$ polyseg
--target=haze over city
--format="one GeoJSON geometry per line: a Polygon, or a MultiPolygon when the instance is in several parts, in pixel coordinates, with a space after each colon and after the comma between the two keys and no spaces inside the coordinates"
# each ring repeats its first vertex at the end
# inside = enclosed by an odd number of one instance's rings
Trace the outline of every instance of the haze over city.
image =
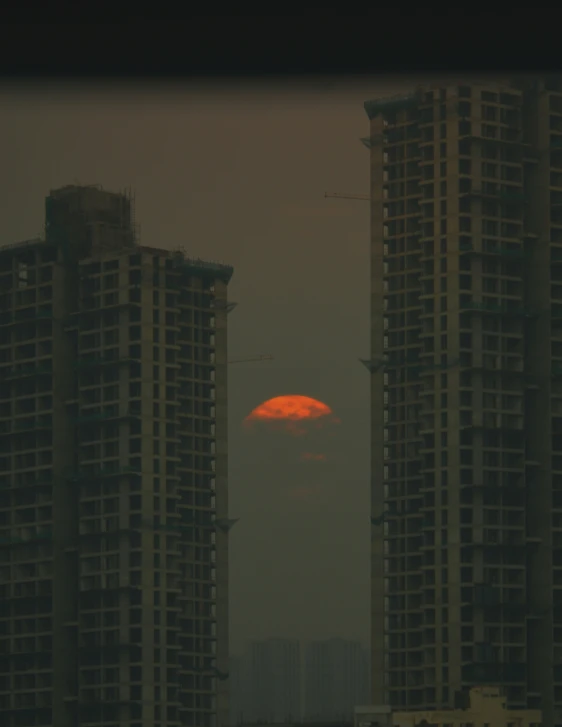
{"type": "Polygon", "coordinates": [[[3,91],[0,97],[0,131],[6,142],[0,186],[3,202],[1,233],[6,243],[34,237],[43,231],[43,200],[50,190],[69,183],[98,184],[109,190],[133,188],[141,244],[171,248],[183,245],[190,255],[231,263],[235,270],[228,297],[239,304],[229,317],[229,357],[242,358],[271,353],[273,360],[232,364],[229,370],[230,516],[240,518],[230,537],[230,571],[231,653],[240,652],[246,639],[276,636],[302,639],[351,638],[367,643],[369,610],[369,416],[368,403],[369,375],[357,360],[368,355],[369,283],[368,205],[364,202],[324,198],[325,192],[367,193],[368,189],[368,152],[358,140],[369,131],[362,103],[366,98],[407,87],[404,80],[357,83],[322,81],[266,88],[257,85],[193,87],[187,84],[156,91],[138,87],[99,88],[55,87],[49,91],[3,91]],[[283,431],[243,428],[243,420],[257,405],[274,396],[301,394],[327,403],[340,423],[296,438],[283,431]],[[327,462],[307,455],[330,455],[327,462]]]}
{"type": "Polygon", "coordinates": [[[265,84],[55,85],[0,92],[0,130],[5,141],[0,261],[0,708],[6,727],[100,725],[219,727],[316,722],[316,727],[461,727],[468,724],[534,727],[562,724],[562,76],[502,79],[313,80],[265,84]]]}

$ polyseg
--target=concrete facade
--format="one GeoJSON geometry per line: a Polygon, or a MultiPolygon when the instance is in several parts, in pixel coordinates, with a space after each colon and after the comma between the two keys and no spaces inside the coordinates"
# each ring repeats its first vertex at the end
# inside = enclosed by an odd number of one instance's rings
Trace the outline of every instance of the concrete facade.
{"type": "Polygon", "coordinates": [[[461,692],[483,683],[502,685],[509,708],[541,708],[546,725],[562,724],[562,322],[562,85],[559,78],[507,83],[477,82],[420,88],[407,95],[367,102],[371,175],[371,358],[366,364],[371,374],[372,444],[372,702],[414,711],[447,709],[461,692]]]}
{"type": "Polygon", "coordinates": [[[132,198],[93,187],[71,187],[52,192],[46,200],[46,239],[0,248],[0,709],[3,727],[94,727],[167,727],[194,726],[223,727],[228,724],[228,535],[227,444],[227,287],[233,269],[188,258],[184,253],[141,247],[136,240],[132,198]]]}

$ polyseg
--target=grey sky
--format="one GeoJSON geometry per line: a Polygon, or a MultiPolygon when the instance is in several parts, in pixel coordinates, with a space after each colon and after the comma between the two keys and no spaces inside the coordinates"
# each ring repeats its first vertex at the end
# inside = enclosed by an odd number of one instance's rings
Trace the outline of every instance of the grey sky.
{"type": "Polygon", "coordinates": [[[318,81],[293,87],[224,86],[204,87],[89,89],[85,87],[0,91],[0,135],[3,140],[0,231],[2,244],[35,236],[42,231],[44,198],[50,189],[72,183],[98,183],[110,190],[132,187],[136,195],[136,217],[143,244],[166,247],[184,245],[193,255],[232,263],[235,269],[230,296],[240,304],[230,317],[230,355],[235,358],[262,352],[274,354],[274,362],[234,364],[230,370],[230,516],[241,518],[231,534],[231,645],[238,652],[244,639],[277,636],[304,638],[352,637],[367,640],[369,607],[368,374],[356,360],[368,354],[368,203],[324,199],[324,191],[368,193],[369,155],[358,139],[369,134],[363,101],[380,93],[401,91],[408,83],[376,80],[369,82],[318,81]],[[253,407],[269,397],[292,392],[316,397],[330,405],[342,422],[303,439],[258,428],[248,432],[240,424],[253,407]],[[330,462],[299,462],[304,451],[328,453],[330,462]]]}

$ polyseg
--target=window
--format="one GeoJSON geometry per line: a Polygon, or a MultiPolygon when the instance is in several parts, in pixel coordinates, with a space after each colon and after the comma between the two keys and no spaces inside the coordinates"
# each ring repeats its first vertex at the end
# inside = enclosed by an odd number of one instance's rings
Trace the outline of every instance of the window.
{"type": "Polygon", "coordinates": [[[472,275],[468,275],[464,274],[466,275],[460,275],[460,288],[463,290],[471,290],[472,284],[472,275]]]}
{"type": "Polygon", "coordinates": [[[497,108],[492,106],[482,105],[481,111],[482,115],[482,119],[488,121],[497,121],[497,108]]]}
{"type": "Polygon", "coordinates": [[[119,279],[118,274],[110,274],[104,276],[104,290],[112,289],[118,287],[119,283],[119,279]]]}
{"type": "Polygon", "coordinates": [[[490,163],[485,161],[482,165],[482,176],[492,178],[498,178],[498,170],[499,168],[497,164],[490,163]]]}

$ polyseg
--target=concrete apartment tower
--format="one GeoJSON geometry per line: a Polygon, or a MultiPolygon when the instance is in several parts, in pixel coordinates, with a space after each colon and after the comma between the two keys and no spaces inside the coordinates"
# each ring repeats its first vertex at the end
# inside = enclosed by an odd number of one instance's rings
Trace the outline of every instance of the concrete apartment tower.
{"type": "Polygon", "coordinates": [[[450,708],[471,685],[500,685],[510,707],[542,708],[545,725],[562,724],[562,79],[545,78],[518,82],[450,83],[364,104],[370,123],[371,215],[372,340],[369,367],[372,381],[372,701],[398,709],[427,710],[450,708]]]}
{"type": "Polygon", "coordinates": [[[0,703],[2,727],[164,727],[228,725],[228,623],[227,360],[227,285],[233,272],[230,267],[192,260],[182,254],[137,245],[131,197],[91,187],[70,186],[52,192],[46,200],[46,238],[0,248],[0,703]]]}

